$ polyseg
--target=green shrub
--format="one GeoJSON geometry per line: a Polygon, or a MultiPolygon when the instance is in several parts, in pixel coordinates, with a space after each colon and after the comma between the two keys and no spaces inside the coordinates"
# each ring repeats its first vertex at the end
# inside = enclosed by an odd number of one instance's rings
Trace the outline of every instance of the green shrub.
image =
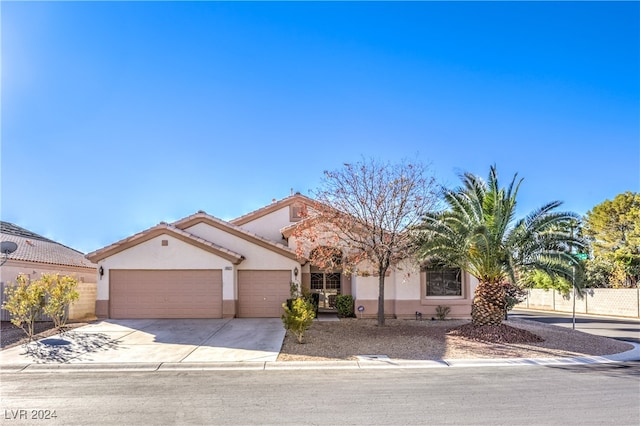
{"type": "Polygon", "coordinates": [[[33,337],[35,322],[41,314],[45,303],[46,288],[40,280],[32,281],[25,275],[21,274],[16,278],[16,284],[10,284],[5,289],[5,301],[2,308],[8,311],[11,315],[11,323],[20,328],[27,334],[30,342],[33,337]]]}
{"type": "Polygon", "coordinates": [[[27,335],[30,341],[33,337],[35,321],[43,314],[50,316],[56,328],[61,332],[66,323],[68,314],[68,306],[80,297],[76,290],[78,283],[76,279],[70,276],[55,274],[42,274],[41,279],[31,280],[25,275],[21,274],[16,278],[16,284],[9,284],[5,289],[5,303],[1,306],[11,314],[11,323],[22,329],[27,335]]]}
{"type": "Polygon", "coordinates": [[[306,330],[311,326],[316,314],[313,304],[302,298],[297,298],[291,302],[289,308],[288,303],[283,303],[282,306],[285,312],[281,316],[285,329],[292,332],[297,337],[298,343],[303,343],[306,330]]]}
{"type": "Polygon", "coordinates": [[[295,299],[302,296],[301,288],[300,287],[298,283],[291,281],[290,284],[290,297],[291,299],[295,299]]]}
{"type": "Polygon", "coordinates": [[[47,299],[43,309],[43,313],[50,316],[57,330],[62,332],[68,317],[68,308],[71,303],[79,299],[79,294],[76,289],[78,285],[78,281],[74,278],[70,276],[61,276],[58,274],[43,274],[40,280],[43,284],[47,293],[47,299]]]}
{"type": "Polygon", "coordinates": [[[336,308],[340,317],[354,317],[354,298],[350,295],[337,295],[336,300],[336,308]]]}
{"type": "Polygon", "coordinates": [[[445,320],[447,316],[450,313],[451,309],[449,306],[443,305],[438,305],[436,308],[436,315],[439,320],[445,320]]]}

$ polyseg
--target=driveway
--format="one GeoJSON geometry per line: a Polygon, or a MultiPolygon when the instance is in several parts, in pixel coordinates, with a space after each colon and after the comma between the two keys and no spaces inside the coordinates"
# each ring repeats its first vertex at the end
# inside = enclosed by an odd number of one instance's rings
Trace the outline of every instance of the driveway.
{"type": "Polygon", "coordinates": [[[285,333],[281,320],[277,318],[259,319],[185,319],[107,320],[96,322],[61,335],[52,336],[26,346],[17,346],[0,352],[0,364],[5,365],[46,364],[108,364],[153,363],[258,362],[275,361],[280,351],[285,333]]]}

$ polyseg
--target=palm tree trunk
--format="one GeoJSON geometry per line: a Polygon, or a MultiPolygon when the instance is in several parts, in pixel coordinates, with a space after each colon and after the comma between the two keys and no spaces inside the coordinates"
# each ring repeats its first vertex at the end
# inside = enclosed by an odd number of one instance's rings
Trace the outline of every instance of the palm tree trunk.
{"type": "Polygon", "coordinates": [[[503,285],[499,283],[480,282],[476,288],[472,306],[472,323],[475,325],[500,325],[504,319],[505,311],[505,291],[503,285]]]}

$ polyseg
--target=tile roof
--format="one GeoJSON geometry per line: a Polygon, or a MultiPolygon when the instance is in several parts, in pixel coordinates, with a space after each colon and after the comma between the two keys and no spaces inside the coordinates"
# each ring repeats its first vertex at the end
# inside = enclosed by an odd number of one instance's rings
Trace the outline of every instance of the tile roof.
{"type": "Polygon", "coordinates": [[[281,208],[293,204],[297,202],[301,202],[308,205],[313,205],[316,201],[299,193],[295,194],[277,201],[275,201],[268,205],[241,216],[230,221],[231,224],[241,226],[253,220],[268,214],[281,208]]]}
{"type": "Polygon", "coordinates": [[[232,223],[223,220],[210,215],[203,211],[198,212],[175,222],[171,225],[181,229],[185,229],[190,227],[197,223],[204,222],[223,230],[231,234],[239,237],[286,256],[292,259],[298,259],[296,252],[292,249],[280,243],[272,241],[232,223]]]}
{"type": "Polygon", "coordinates": [[[244,260],[244,256],[233,251],[225,248],[165,222],[162,222],[155,226],[126,238],[88,254],[86,257],[95,261],[101,260],[114,254],[162,234],[168,234],[179,238],[189,243],[205,249],[231,261],[236,265],[244,260]]]}
{"type": "Polygon", "coordinates": [[[86,259],[83,253],[56,242],[33,232],[8,222],[0,221],[0,235],[1,241],[11,241],[17,244],[17,250],[8,255],[8,260],[25,261],[56,265],[71,266],[89,268],[94,268],[97,266],[86,259]]]}

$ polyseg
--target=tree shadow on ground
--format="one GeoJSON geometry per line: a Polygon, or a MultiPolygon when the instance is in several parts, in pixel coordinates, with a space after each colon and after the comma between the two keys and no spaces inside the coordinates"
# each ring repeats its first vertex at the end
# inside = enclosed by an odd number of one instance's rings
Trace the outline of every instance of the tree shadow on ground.
{"type": "Polygon", "coordinates": [[[66,333],[26,344],[23,347],[25,351],[23,354],[32,358],[35,363],[67,363],[78,356],[93,353],[100,351],[113,350],[118,348],[117,341],[105,334],[100,333],[65,332],[66,333]]]}

